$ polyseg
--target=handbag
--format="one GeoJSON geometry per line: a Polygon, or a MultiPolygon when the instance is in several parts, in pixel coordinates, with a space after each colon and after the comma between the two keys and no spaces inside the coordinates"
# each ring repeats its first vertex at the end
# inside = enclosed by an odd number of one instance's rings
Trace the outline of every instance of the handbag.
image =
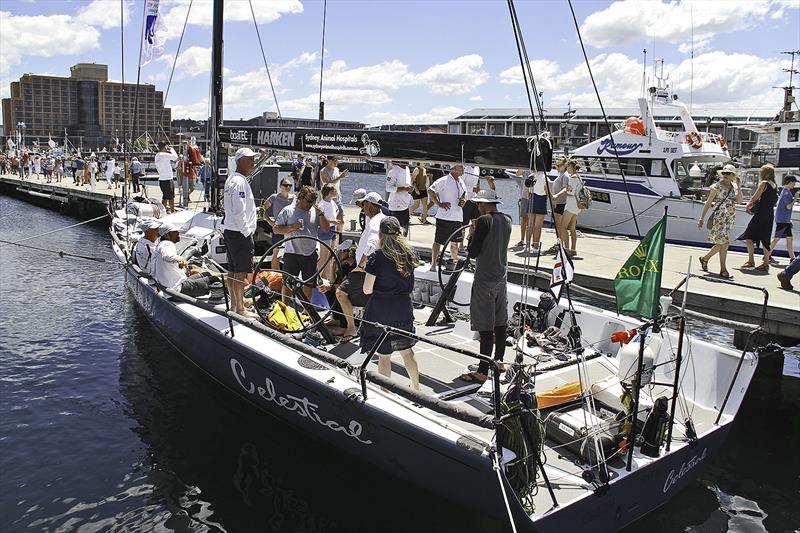
{"type": "Polygon", "coordinates": [[[726,201],[733,189],[733,184],[732,184],[724,198],[721,200],[713,210],[706,223],[706,228],[710,230],[713,225],[713,219],[715,214],[721,206],[726,201]]]}
{"type": "Polygon", "coordinates": [[[590,208],[592,201],[591,190],[587,187],[585,185],[581,177],[578,176],[581,185],[580,189],[576,192],[576,201],[577,207],[581,210],[587,210],[590,208]]]}

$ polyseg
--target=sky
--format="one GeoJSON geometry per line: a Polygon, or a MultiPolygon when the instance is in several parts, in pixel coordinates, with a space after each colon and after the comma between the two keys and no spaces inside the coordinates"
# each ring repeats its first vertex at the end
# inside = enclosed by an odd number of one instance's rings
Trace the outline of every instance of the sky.
{"type": "MultiPolygon", "coordinates": [[[[326,104],[326,118],[362,121],[373,125],[399,123],[442,123],[476,107],[527,107],[527,99],[507,5],[504,0],[329,0],[327,4],[322,96],[326,104]]],[[[788,57],[780,52],[800,49],[800,0],[646,0],[591,1],[573,0],[574,11],[604,106],[635,106],[641,91],[644,70],[652,83],[652,59],[663,60],[663,72],[681,100],[695,108],[777,111],[783,98],[779,87],[788,83],[788,57]],[[647,69],[643,65],[643,49],[647,49],[647,69]]],[[[9,83],[28,73],[69,76],[69,67],[78,62],[107,63],[111,80],[123,79],[121,42],[124,46],[125,82],[136,81],[144,0],[0,0],[0,97],[9,97],[9,83]]],[[[251,0],[282,116],[315,118],[318,110],[323,1],[279,0],[251,0]]],[[[544,107],[598,107],[567,0],[516,0],[516,8],[537,88],[543,95],[544,107]]],[[[211,56],[211,0],[181,0],[161,0],[160,12],[168,30],[164,56],[142,67],[139,78],[165,92],[177,53],[172,83],[165,101],[175,119],[208,117],[211,56]]],[[[248,0],[225,0],[224,118],[250,118],[276,109],[248,0]]]]}

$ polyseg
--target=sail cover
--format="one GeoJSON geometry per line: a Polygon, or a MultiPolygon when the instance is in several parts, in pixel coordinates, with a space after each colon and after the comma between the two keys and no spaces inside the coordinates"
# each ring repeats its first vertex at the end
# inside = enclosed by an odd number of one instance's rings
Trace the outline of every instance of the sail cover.
{"type": "Polygon", "coordinates": [[[308,154],[333,155],[355,159],[366,159],[420,161],[443,163],[461,162],[496,167],[531,168],[533,151],[541,161],[537,168],[551,168],[552,154],[551,144],[545,139],[540,139],[538,151],[533,149],[536,144],[530,138],[516,137],[365,130],[298,128],[222,127],[218,130],[221,142],[289,152],[308,154]]]}

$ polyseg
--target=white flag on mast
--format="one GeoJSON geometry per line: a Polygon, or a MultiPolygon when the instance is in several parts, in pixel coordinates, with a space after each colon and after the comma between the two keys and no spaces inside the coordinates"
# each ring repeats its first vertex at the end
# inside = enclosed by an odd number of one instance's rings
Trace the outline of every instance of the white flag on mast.
{"type": "Polygon", "coordinates": [[[160,0],[146,0],[145,8],[145,23],[142,37],[142,41],[140,61],[140,66],[145,65],[151,61],[163,55],[165,45],[167,29],[159,12],[159,6],[160,0]]]}
{"type": "Polygon", "coordinates": [[[570,257],[564,249],[562,244],[559,242],[556,260],[551,272],[550,291],[558,304],[564,286],[572,282],[574,275],[574,266],[570,257]]]}
{"type": "Polygon", "coordinates": [[[56,147],[56,144],[54,140],[53,142],[51,135],[48,135],[49,139],[48,141],[48,145],[51,149],[56,147]]]}

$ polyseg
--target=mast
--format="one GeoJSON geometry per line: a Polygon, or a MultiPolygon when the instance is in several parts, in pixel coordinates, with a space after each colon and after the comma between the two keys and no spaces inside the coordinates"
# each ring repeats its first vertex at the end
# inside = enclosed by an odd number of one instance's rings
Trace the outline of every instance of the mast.
{"type": "Polygon", "coordinates": [[[211,190],[211,201],[210,210],[217,213],[221,208],[219,197],[220,184],[224,183],[227,173],[227,168],[221,175],[220,170],[221,162],[227,167],[227,151],[221,148],[219,140],[218,129],[221,124],[223,115],[223,80],[222,76],[223,60],[223,0],[213,0],[212,40],[212,90],[211,115],[209,119],[209,138],[211,147],[212,173],[215,178],[211,190]]]}

